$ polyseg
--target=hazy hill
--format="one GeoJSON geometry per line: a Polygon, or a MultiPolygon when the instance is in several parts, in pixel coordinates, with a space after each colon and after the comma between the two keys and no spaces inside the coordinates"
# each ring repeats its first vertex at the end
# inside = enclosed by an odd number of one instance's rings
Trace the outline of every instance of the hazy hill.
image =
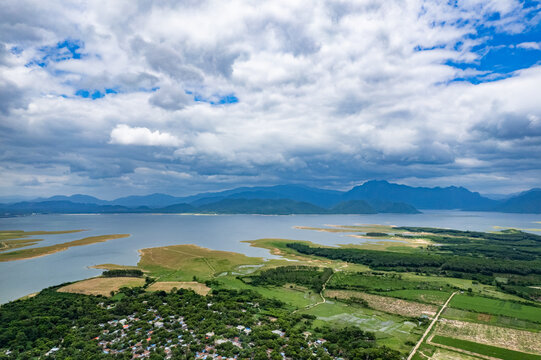
{"type": "Polygon", "coordinates": [[[91,204],[86,204],[76,203],[69,201],[44,201],[40,202],[21,202],[13,204],[0,204],[0,211],[4,213],[17,214],[40,213],[112,213],[133,212],[137,212],[141,211],[137,209],[129,209],[125,207],[118,206],[91,204]]]}
{"type": "Polygon", "coordinates": [[[158,208],[181,203],[185,203],[184,198],[164,194],[157,193],[148,195],[140,196],[132,196],[122,197],[114,200],[110,202],[110,204],[131,207],[146,206],[154,208],[158,208]]]}
{"type": "Polygon", "coordinates": [[[61,195],[16,203],[0,204],[0,208],[3,213],[19,214],[37,212],[69,212],[73,213],[96,212],[189,212],[206,211],[230,213],[269,213],[276,209],[277,213],[350,213],[364,214],[380,212],[403,213],[415,213],[420,209],[452,209],[478,211],[495,211],[525,213],[541,213],[541,189],[535,189],[501,200],[490,199],[461,187],[414,187],[390,183],[386,181],[369,181],[346,192],[320,189],[299,185],[282,185],[262,187],[242,187],[219,192],[208,192],[185,197],[177,197],[159,193],[143,196],[129,196],[110,201],[103,200],[90,196],[78,194],[70,196],[61,195]]]}
{"type": "Polygon", "coordinates": [[[517,196],[505,201],[504,203],[497,207],[497,210],[502,212],[525,213],[541,213],[541,189],[532,189],[517,196]]]}
{"type": "Polygon", "coordinates": [[[421,187],[413,187],[390,183],[386,181],[369,181],[361,185],[355,187],[343,195],[344,199],[349,200],[370,200],[400,202],[410,204],[419,209],[450,209],[473,210],[492,210],[498,203],[497,201],[482,197],[479,193],[472,192],[462,187],[457,187],[453,186],[444,188],[438,187],[433,188],[421,187]]]}
{"type": "Polygon", "coordinates": [[[213,193],[203,193],[193,196],[184,198],[183,201],[198,205],[207,204],[228,198],[235,199],[290,199],[298,201],[311,203],[321,207],[328,207],[340,202],[342,194],[340,191],[321,189],[300,185],[276,185],[278,186],[260,187],[244,187],[213,193]]]}
{"type": "Polygon", "coordinates": [[[348,201],[340,202],[340,203],[332,207],[330,211],[337,214],[374,214],[378,212],[367,202],[363,200],[350,200],[348,201]]]}
{"type": "Polygon", "coordinates": [[[303,214],[320,214],[327,213],[327,210],[313,204],[286,199],[224,199],[214,203],[202,205],[197,209],[202,212],[207,212],[229,214],[267,214],[272,215],[303,214]]]}
{"type": "Polygon", "coordinates": [[[108,201],[99,199],[95,197],[87,195],[79,194],[75,194],[70,196],[58,195],[53,196],[48,198],[39,198],[31,201],[34,202],[57,201],[68,201],[74,203],[87,204],[110,205],[108,201]]]}

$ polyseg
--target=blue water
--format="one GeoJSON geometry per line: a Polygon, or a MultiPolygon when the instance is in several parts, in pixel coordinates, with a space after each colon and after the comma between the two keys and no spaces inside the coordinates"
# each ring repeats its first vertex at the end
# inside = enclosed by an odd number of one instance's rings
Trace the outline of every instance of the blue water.
{"type": "Polygon", "coordinates": [[[213,249],[240,252],[250,256],[272,257],[267,250],[252,247],[240,241],[264,238],[285,238],[311,241],[322,244],[359,243],[365,240],[350,237],[343,234],[294,229],[294,226],[310,226],[319,227],[328,224],[350,225],[359,224],[377,224],[443,227],[467,230],[492,231],[495,226],[511,227],[527,229],[541,228],[541,215],[446,211],[426,211],[422,214],[407,215],[391,214],[357,215],[303,215],[281,216],[235,215],[202,216],[194,215],[111,214],[101,215],[40,215],[0,219],[0,230],[56,230],[87,229],[83,232],[71,234],[39,236],[45,240],[35,246],[44,246],[79,239],[87,236],[126,233],[132,235],[128,238],[111,240],[107,242],[77,247],[39,258],[0,263],[0,303],[4,303],[53,285],[99,275],[101,270],[87,268],[93,265],[107,263],[127,265],[136,265],[139,258],[137,250],[142,248],[181,244],[193,244],[213,249]]]}

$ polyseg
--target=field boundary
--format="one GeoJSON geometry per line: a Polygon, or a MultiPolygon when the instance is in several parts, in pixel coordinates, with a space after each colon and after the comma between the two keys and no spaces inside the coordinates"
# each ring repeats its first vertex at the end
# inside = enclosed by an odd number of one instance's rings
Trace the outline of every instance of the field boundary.
{"type": "Polygon", "coordinates": [[[412,350],[409,355],[407,359],[407,360],[411,360],[428,334],[431,330],[438,320],[440,316],[447,306],[451,300],[458,292],[453,292],[438,312],[429,326],[419,341],[412,350]]]}

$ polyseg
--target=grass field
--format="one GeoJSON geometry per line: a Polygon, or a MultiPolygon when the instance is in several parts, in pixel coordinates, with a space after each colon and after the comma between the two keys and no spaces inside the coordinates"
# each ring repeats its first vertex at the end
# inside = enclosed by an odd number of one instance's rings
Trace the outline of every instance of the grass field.
{"type": "Polygon", "coordinates": [[[384,313],[376,310],[364,308],[354,305],[349,305],[339,302],[328,302],[300,312],[310,314],[317,316],[314,326],[322,326],[331,323],[336,326],[359,326],[364,330],[375,332],[379,343],[400,351],[407,354],[411,349],[411,345],[406,344],[406,342],[416,342],[424,329],[417,326],[417,323],[411,322],[400,316],[384,313]]]}
{"type": "Polygon", "coordinates": [[[509,360],[541,360],[541,355],[530,354],[487,345],[477,343],[469,341],[436,335],[431,340],[432,343],[439,344],[467,351],[500,359],[509,360]]]}
{"type": "MultiPolygon", "coordinates": [[[[441,283],[433,283],[424,279],[414,279],[407,276],[407,274],[386,272],[374,272],[370,271],[359,273],[347,272],[338,273],[334,276],[328,286],[340,288],[345,286],[358,288],[373,291],[386,291],[412,289],[438,289],[449,287],[443,280],[441,283]]],[[[450,287],[447,291],[451,292],[450,287]]]]}
{"type": "Polygon", "coordinates": [[[290,288],[289,286],[279,287],[274,287],[252,286],[245,283],[233,276],[225,276],[217,278],[219,285],[212,287],[231,289],[249,289],[257,292],[263,296],[279,300],[291,306],[292,310],[294,310],[314,304],[321,300],[319,294],[301,287],[296,287],[290,288]]]}
{"type": "Polygon", "coordinates": [[[123,238],[130,236],[129,234],[114,234],[110,235],[105,235],[88,237],[78,240],[47,246],[17,250],[0,253],[0,262],[28,259],[47,255],[66,250],[71,247],[82,246],[106,241],[114,239],[123,238]]]}
{"type": "Polygon", "coordinates": [[[541,355],[541,334],[523,330],[519,330],[483,324],[467,322],[455,320],[447,320],[443,319],[439,321],[435,330],[435,334],[474,342],[508,349],[518,351],[539,354],[541,355]]]}
{"type": "Polygon", "coordinates": [[[389,297],[370,294],[356,291],[344,290],[326,290],[324,295],[328,298],[346,299],[357,298],[365,300],[370,308],[381,311],[408,317],[418,317],[422,315],[434,316],[438,308],[435,306],[389,297]]]}
{"type": "Polygon", "coordinates": [[[530,321],[498,315],[492,315],[486,314],[451,308],[447,307],[442,315],[442,318],[453,320],[461,320],[465,321],[510,328],[515,329],[539,332],[541,331],[541,323],[535,323],[530,321]]]}
{"type": "Polygon", "coordinates": [[[146,291],[164,291],[169,292],[175,288],[178,289],[188,289],[192,290],[197,293],[204,296],[208,294],[211,289],[205,285],[197,282],[155,282],[148,287],[146,291]]]}
{"type": "Polygon", "coordinates": [[[514,302],[487,298],[476,296],[471,296],[460,294],[453,298],[449,306],[453,308],[476,312],[503,316],[541,323],[541,307],[537,307],[521,304],[514,302]]]}
{"type": "Polygon", "coordinates": [[[89,295],[97,295],[110,296],[111,291],[117,291],[122,287],[136,287],[144,285],[145,280],[141,278],[127,277],[122,277],[106,278],[98,277],[80,281],[60,288],[56,291],[62,292],[75,293],[89,295]]]}
{"type": "Polygon", "coordinates": [[[194,276],[199,280],[206,280],[211,279],[219,275],[225,275],[234,272],[240,273],[246,270],[242,266],[255,265],[275,266],[285,264],[287,261],[279,260],[275,260],[265,261],[263,258],[251,257],[238,253],[212,250],[193,245],[175,245],[163,247],[140,249],[141,258],[137,266],[142,270],[150,272],[153,277],[157,277],[161,281],[191,281],[194,276]]]}

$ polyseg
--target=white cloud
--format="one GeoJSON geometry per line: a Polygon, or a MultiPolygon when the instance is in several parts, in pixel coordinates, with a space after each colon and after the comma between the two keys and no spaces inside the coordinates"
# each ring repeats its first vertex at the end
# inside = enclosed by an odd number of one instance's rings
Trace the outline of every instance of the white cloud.
{"type": "Polygon", "coordinates": [[[114,144],[127,145],[158,146],[177,146],[181,144],[181,141],[177,137],[166,132],[152,131],[144,127],[131,127],[124,124],[119,124],[111,131],[110,138],[110,143],[114,144]]]}
{"type": "MultiPolygon", "coordinates": [[[[227,181],[242,183],[305,181],[325,175],[338,185],[374,177],[409,178],[459,176],[472,185],[474,177],[464,177],[475,172],[491,173],[541,172],[539,122],[541,107],[537,94],[541,76],[541,66],[515,72],[512,77],[477,85],[451,81],[457,77],[483,75],[482,71],[459,69],[445,64],[449,60],[477,63],[481,55],[471,49],[486,40],[468,37],[496,11],[501,17],[488,25],[513,34],[527,27],[521,3],[514,0],[496,1],[474,0],[453,4],[415,0],[395,1],[285,1],[261,2],[234,0],[226,4],[217,0],[178,2],[99,1],[88,3],[72,3],[7,0],[0,4],[0,104],[2,153],[0,161],[26,176],[43,164],[67,168],[70,176],[105,189],[117,181],[127,188],[150,186],[146,179],[150,177],[161,187],[177,185],[171,178],[190,186],[227,181]],[[84,42],[83,58],[49,63],[47,67],[24,66],[43,55],[41,49],[70,38],[84,42]],[[79,89],[90,91],[114,89],[119,93],[93,100],[74,96],[79,89]],[[216,105],[226,94],[238,97],[238,104],[216,105]],[[125,148],[109,144],[153,146],[125,148]],[[8,51],[16,45],[22,52],[8,51]]],[[[540,43],[521,43],[519,47],[537,49],[540,43]]]]}
{"type": "Polygon", "coordinates": [[[520,48],[528,49],[539,50],[541,49],[541,42],[524,42],[517,45],[516,46],[520,48]]]}

